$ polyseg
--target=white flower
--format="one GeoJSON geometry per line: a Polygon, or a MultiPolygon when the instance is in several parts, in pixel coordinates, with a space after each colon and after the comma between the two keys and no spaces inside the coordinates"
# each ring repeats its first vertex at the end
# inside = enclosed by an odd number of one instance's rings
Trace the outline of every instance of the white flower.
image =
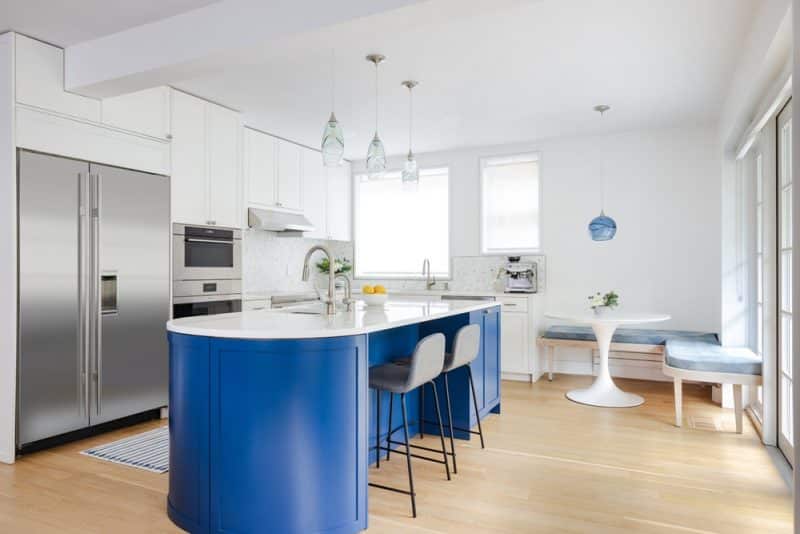
{"type": "Polygon", "coordinates": [[[603,306],[605,302],[605,300],[603,296],[599,293],[597,293],[597,294],[589,298],[591,308],[592,307],[603,306]]]}

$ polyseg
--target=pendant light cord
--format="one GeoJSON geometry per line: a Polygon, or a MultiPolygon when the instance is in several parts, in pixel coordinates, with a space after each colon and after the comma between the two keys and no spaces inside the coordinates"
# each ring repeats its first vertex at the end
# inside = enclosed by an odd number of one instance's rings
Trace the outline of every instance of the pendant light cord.
{"type": "Polygon", "coordinates": [[[376,61],[375,66],[375,133],[377,136],[378,120],[378,112],[379,108],[378,101],[379,97],[378,80],[378,67],[379,65],[376,61]]]}
{"type": "Polygon", "coordinates": [[[413,119],[413,94],[412,87],[408,87],[409,93],[409,154],[412,150],[412,141],[413,119]]]}
{"type": "Polygon", "coordinates": [[[335,50],[333,47],[331,50],[331,111],[334,112],[335,110],[335,99],[336,81],[335,54],[335,50]]]}

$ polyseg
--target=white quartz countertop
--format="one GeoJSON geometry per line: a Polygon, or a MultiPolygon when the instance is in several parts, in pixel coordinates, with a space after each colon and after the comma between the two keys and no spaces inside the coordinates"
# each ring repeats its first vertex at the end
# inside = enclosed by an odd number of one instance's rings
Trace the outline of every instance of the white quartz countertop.
{"type": "Polygon", "coordinates": [[[292,313],[292,310],[299,311],[310,309],[306,307],[288,308],[276,310],[262,310],[175,319],[167,322],[167,331],[198,336],[245,339],[302,339],[359,335],[490,308],[500,304],[490,301],[415,301],[389,300],[383,308],[367,307],[359,300],[351,312],[341,311],[332,317],[315,314],[292,313]]]}

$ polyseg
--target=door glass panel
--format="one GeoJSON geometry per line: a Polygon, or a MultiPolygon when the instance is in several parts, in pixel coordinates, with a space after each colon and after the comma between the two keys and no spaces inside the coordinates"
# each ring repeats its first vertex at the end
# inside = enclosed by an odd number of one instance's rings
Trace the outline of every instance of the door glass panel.
{"type": "Polygon", "coordinates": [[[793,256],[792,233],[792,192],[793,186],[792,163],[792,121],[792,106],[790,102],[778,116],[778,204],[779,260],[778,271],[779,317],[778,348],[779,372],[778,403],[779,447],[786,457],[791,463],[793,456],[793,431],[792,366],[793,362],[792,347],[793,313],[792,306],[792,268],[793,256]]]}

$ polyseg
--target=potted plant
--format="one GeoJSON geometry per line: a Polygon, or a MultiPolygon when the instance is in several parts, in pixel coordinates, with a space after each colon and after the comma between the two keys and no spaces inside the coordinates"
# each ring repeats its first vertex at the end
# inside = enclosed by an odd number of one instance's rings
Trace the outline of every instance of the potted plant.
{"type": "MultiPolygon", "coordinates": [[[[352,262],[346,258],[334,258],[334,274],[346,274],[352,271],[352,262]]],[[[326,275],[330,272],[330,260],[326,257],[316,263],[316,267],[319,273],[326,275]]],[[[338,281],[336,283],[337,288],[342,286],[344,282],[338,281]]]]}
{"type": "Polygon", "coordinates": [[[619,295],[613,290],[603,294],[598,292],[594,295],[588,297],[590,307],[594,312],[595,314],[599,315],[605,312],[606,310],[616,308],[619,304],[619,295]]]}

